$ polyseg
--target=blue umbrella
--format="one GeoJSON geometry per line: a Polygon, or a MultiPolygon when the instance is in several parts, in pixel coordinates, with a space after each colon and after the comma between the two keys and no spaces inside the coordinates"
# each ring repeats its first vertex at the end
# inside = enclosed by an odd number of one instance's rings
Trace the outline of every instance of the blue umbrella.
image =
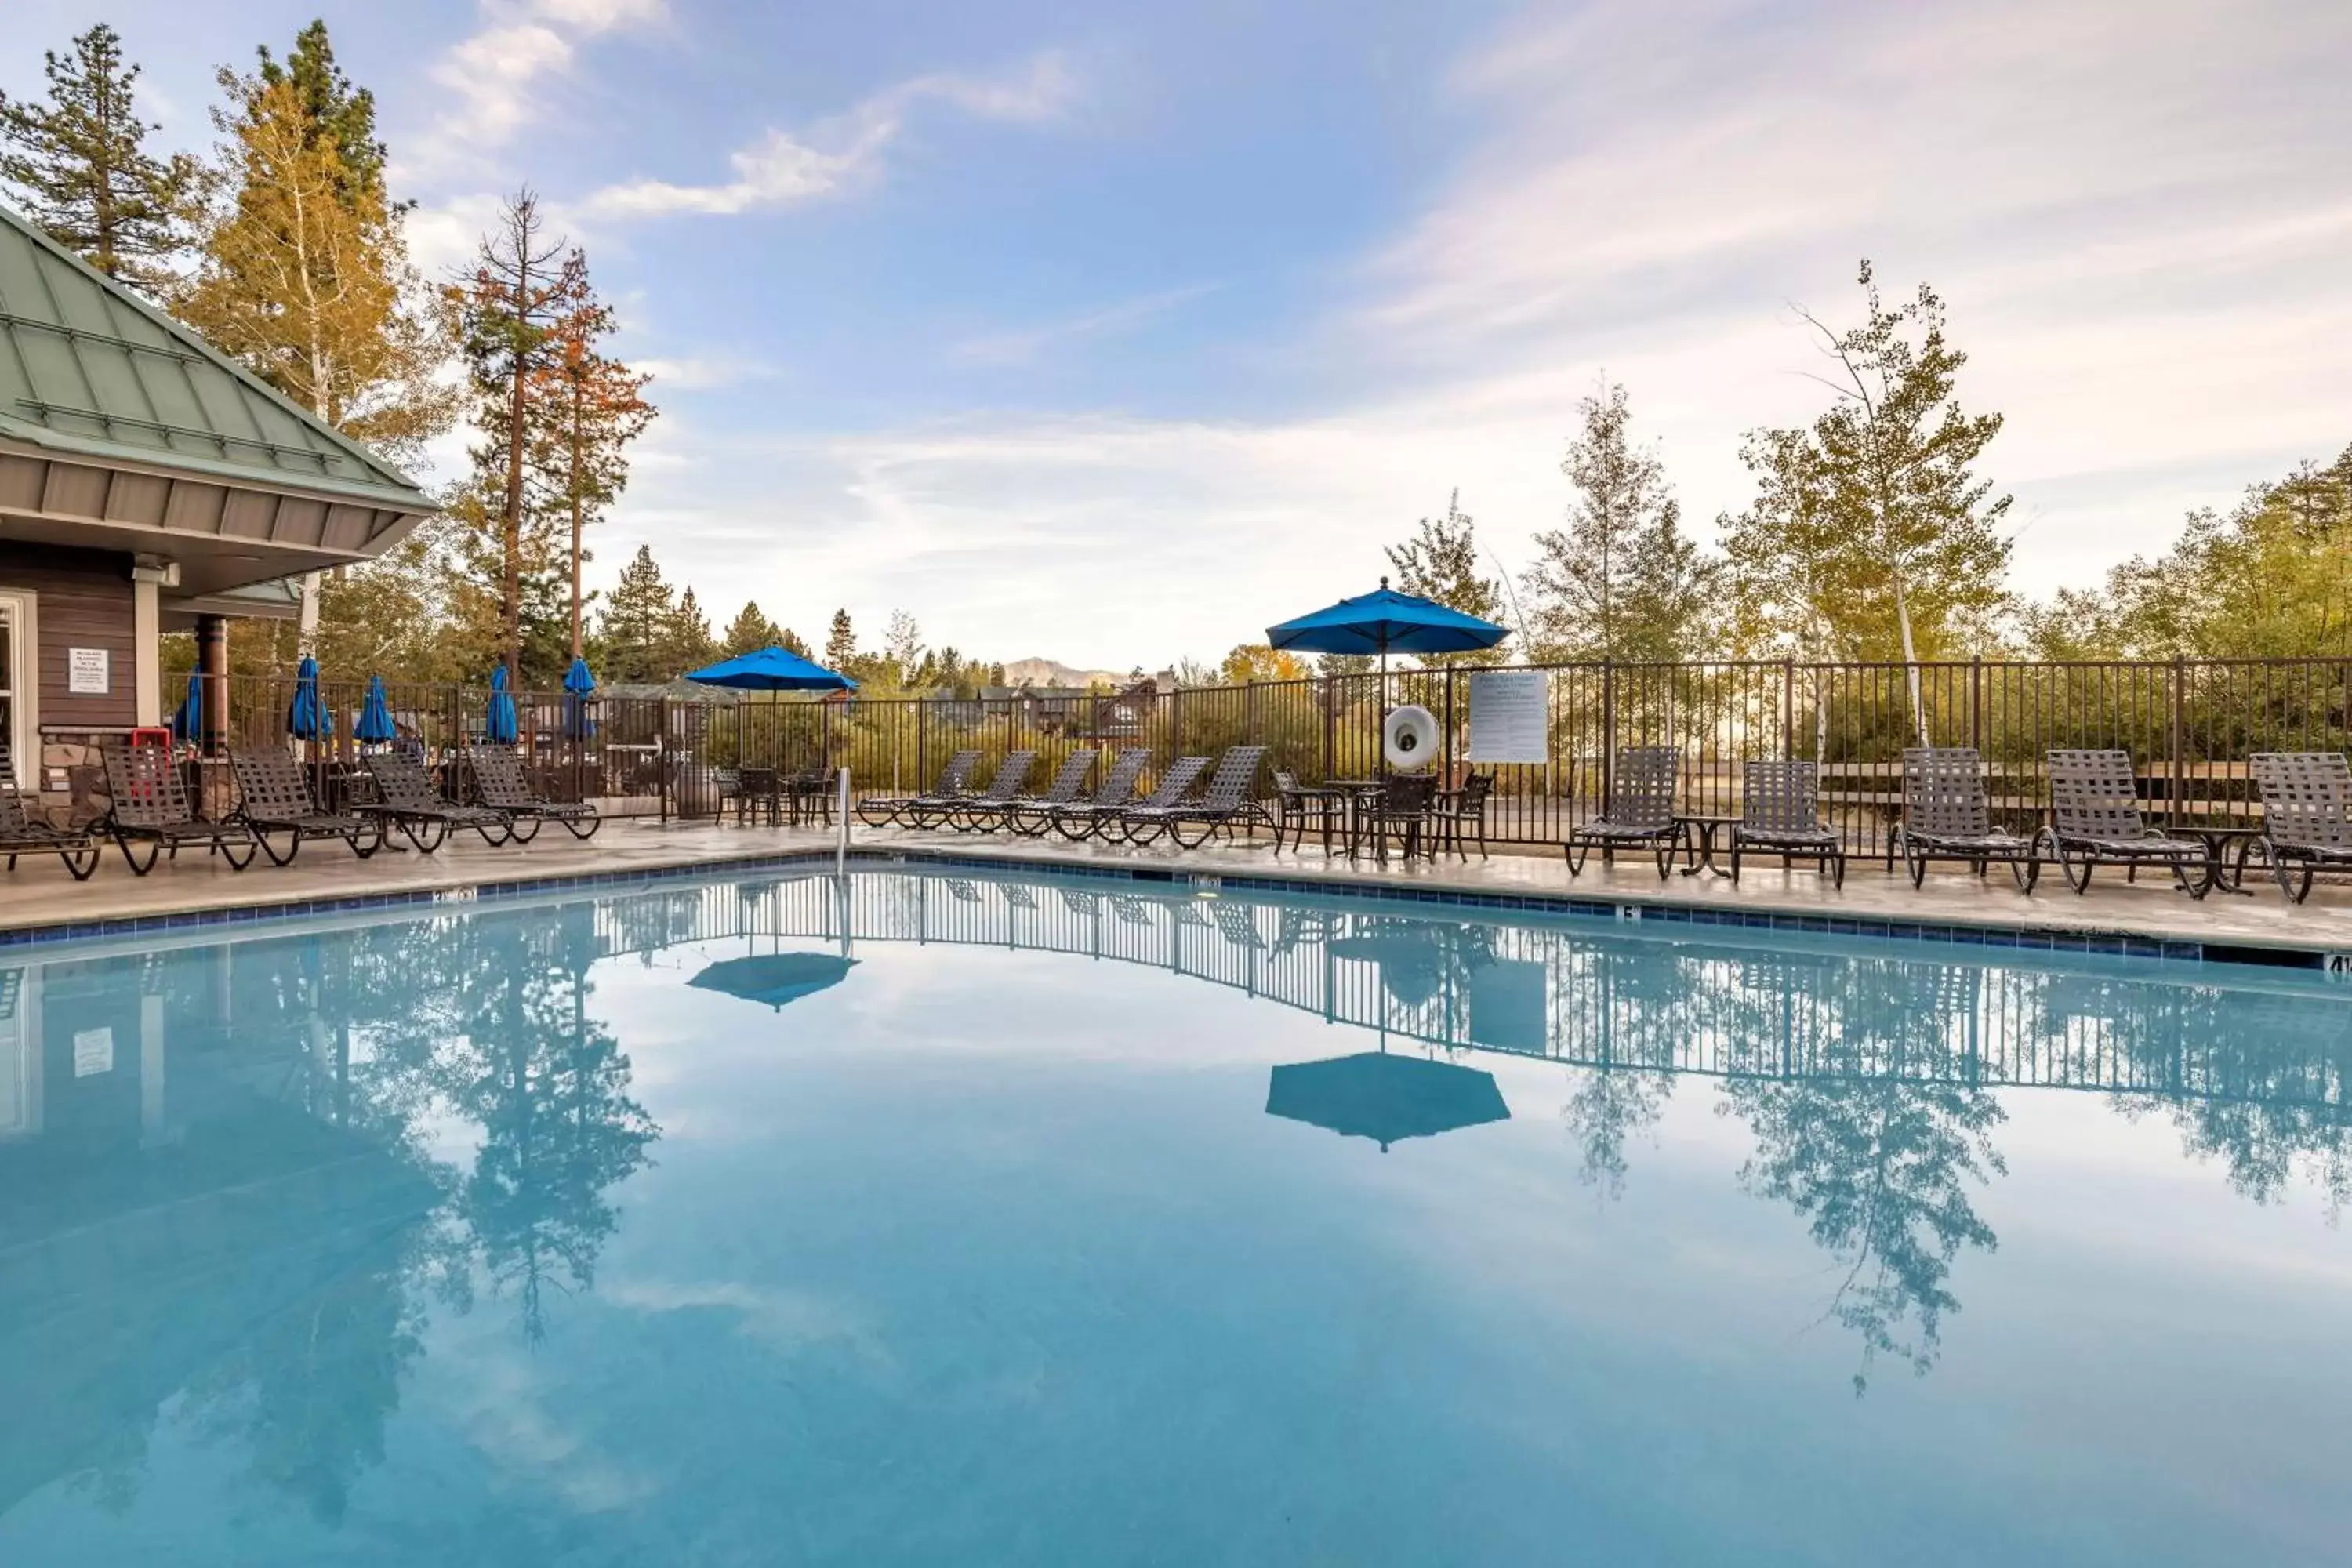
{"type": "Polygon", "coordinates": [[[202,678],[201,673],[191,671],[185,698],[173,715],[172,728],[175,740],[196,744],[202,738],[203,709],[202,678]]]}
{"type": "Polygon", "coordinates": [[[759,690],[854,690],[858,684],[850,678],[818,666],[785,649],[772,646],[688,673],[685,679],[701,684],[736,689],[759,690]]]}
{"type": "Polygon", "coordinates": [[[1421,655],[1474,651],[1494,647],[1510,634],[1507,628],[1450,608],[1427,598],[1392,591],[1383,576],[1379,589],[1268,628],[1268,643],[1276,649],[1381,657],[1383,673],[1391,652],[1421,655]]]}
{"type": "Polygon", "coordinates": [[[724,960],[707,966],[687,982],[692,987],[722,993],[778,1009],[793,1000],[841,983],[856,961],[827,954],[778,953],[724,960]]]}
{"type": "Polygon", "coordinates": [[[587,700],[595,689],[595,682],[584,658],[575,657],[562,681],[562,688],[566,694],[564,704],[564,733],[572,738],[583,740],[594,737],[596,726],[587,700]]]}
{"type": "Polygon", "coordinates": [[[1510,1113],[1491,1074],[1454,1064],[1379,1052],[1273,1068],[1265,1112],[1377,1142],[1384,1153],[1396,1142],[1508,1120],[1510,1113]]]}
{"type": "Polygon", "coordinates": [[[518,740],[519,725],[515,706],[509,689],[507,668],[501,664],[494,668],[490,681],[488,702],[484,720],[484,739],[495,744],[512,744],[518,740]]]}
{"type": "Polygon", "coordinates": [[[354,723],[353,738],[362,743],[378,744],[389,742],[395,738],[396,730],[389,710],[384,689],[380,675],[372,675],[362,708],[354,723]]]}
{"type": "Polygon", "coordinates": [[[315,658],[306,655],[299,662],[288,718],[288,733],[295,739],[309,742],[331,738],[333,731],[332,718],[321,700],[318,688],[319,669],[315,658]]]}

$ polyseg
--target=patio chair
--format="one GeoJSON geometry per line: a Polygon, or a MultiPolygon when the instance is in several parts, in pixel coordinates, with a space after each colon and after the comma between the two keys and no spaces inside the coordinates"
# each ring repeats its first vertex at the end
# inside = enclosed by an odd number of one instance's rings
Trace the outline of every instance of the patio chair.
{"type": "Polygon", "coordinates": [[[1916,889],[1923,884],[1928,863],[1935,860],[1962,860],[1982,875],[1992,861],[2007,862],[2020,889],[2031,894],[2038,879],[2040,866],[2034,841],[1996,827],[1991,824],[1986,780],[1979,751],[1974,747],[1908,748],[1903,752],[1904,816],[1888,841],[1888,869],[1898,856],[1905,861],[1916,889]]]}
{"type": "Polygon", "coordinates": [[[377,816],[400,831],[419,852],[433,853],[452,833],[470,827],[488,845],[501,845],[511,837],[510,819],[488,808],[458,805],[443,797],[420,763],[395,752],[370,753],[362,761],[378,798],[357,808],[377,816]]]}
{"type": "Polygon", "coordinates": [[[1766,760],[1744,763],[1742,812],[1739,821],[1729,825],[1729,877],[1737,885],[1744,855],[1778,854],[1786,866],[1801,858],[1813,858],[1821,871],[1832,877],[1833,887],[1842,889],[1847,861],[1841,835],[1818,820],[1819,767],[1811,761],[1766,760]]]}
{"type": "Polygon", "coordinates": [[[971,781],[982,757],[977,749],[954,752],[943,768],[931,792],[905,796],[870,796],[858,802],[856,809],[860,819],[871,826],[899,826],[918,804],[950,803],[971,794],[971,781]]]}
{"type": "Polygon", "coordinates": [[[85,830],[58,829],[36,816],[16,780],[6,744],[0,741],[0,854],[5,855],[7,870],[14,871],[19,854],[58,854],[76,881],[86,880],[94,873],[103,850],[100,842],[85,830]]]}
{"type": "MultiPolygon", "coordinates": [[[[1035,813],[1075,801],[1102,754],[1094,748],[1079,748],[1066,756],[1045,791],[1036,795],[1022,795],[1013,800],[969,807],[964,815],[971,819],[968,827],[989,831],[1001,826],[1022,831],[1018,819],[1024,813],[1035,813]]],[[[1038,817],[1035,832],[1042,833],[1050,816],[1038,817]]]]}
{"type": "Polygon", "coordinates": [[[367,858],[383,845],[386,827],[380,817],[327,813],[317,804],[301,768],[281,744],[267,743],[257,749],[233,746],[230,758],[240,800],[234,818],[246,825],[272,865],[289,865],[308,839],[341,838],[358,858],[367,858]],[[271,839],[272,834],[282,834],[286,841],[282,854],[271,839]]]}
{"type": "Polygon", "coordinates": [[[2053,749],[2046,752],[2053,820],[2036,837],[2078,895],[2086,891],[2096,865],[2123,865],[2134,877],[2142,863],[2168,866],[2181,889],[2200,900],[2213,884],[2213,868],[2203,841],[2171,837],[2147,825],[2140,811],[2136,773],[2129,752],[2120,750],[2053,749]]]}
{"type": "Polygon", "coordinates": [[[132,746],[126,736],[103,737],[100,748],[111,803],[105,827],[136,876],[147,876],[160,855],[175,859],[183,845],[203,844],[210,854],[218,854],[236,872],[244,869],[256,857],[258,846],[249,829],[236,821],[211,822],[196,818],[178,768],[163,746],[132,746]],[[133,854],[133,841],[148,847],[143,861],[133,854]]]}
{"type": "Polygon", "coordinates": [[[1154,790],[1141,801],[1110,809],[1100,817],[1097,830],[1107,841],[1115,832],[1129,842],[1146,842],[1164,826],[1164,814],[1183,800],[1195,785],[1213,760],[1204,755],[1180,756],[1160,778],[1154,790]],[[1139,813],[1148,814],[1142,820],[1155,824],[1142,840],[1136,840],[1130,820],[1139,813]]]}
{"type": "Polygon", "coordinates": [[[1288,833],[1294,848],[1302,842],[1310,826],[1321,833],[1327,857],[1332,852],[1332,829],[1336,826],[1344,837],[1348,823],[1348,798],[1345,792],[1329,787],[1305,785],[1290,771],[1276,769],[1272,775],[1276,792],[1274,812],[1275,852],[1280,854],[1285,833],[1288,833]]]}
{"type": "Polygon", "coordinates": [[[1431,811],[1436,853],[1450,847],[1460,859],[1467,860],[1464,842],[1465,828],[1475,827],[1475,837],[1483,859],[1488,858],[1486,812],[1496,780],[1493,773],[1469,773],[1458,789],[1438,792],[1431,811]]]}
{"type": "Polygon", "coordinates": [[[1246,744],[1227,749],[1198,800],[1181,802],[1170,809],[1164,822],[1165,832],[1180,848],[1198,847],[1216,835],[1230,837],[1237,826],[1274,826],[1274,819],[1255,795],[1255,781],[1266,747],[1246,744]]]}
{"type": "MultiPolygon", "coordinates": [[[[1135,786],[1150,760],[1150,749],[1140,747],[1121,750],[1100,785],[1090,797],[1053,807],[1045,816],[1053,830],[1076,843],[1105,831],[1120,812],[1134,803],[1135,786]]],[[[1044,829],[1032,829],[1030,817],[1025,814],[1015,816],[1015,830],[1032,836],[1044,829]]]]}
{"type": "Polygon", "coordinates": [[[1618,750],[1612,783],[1603,814],[1570,830],[1563,846],[1571,877],[1579,876],[1592,849],[1600,849],[1605,866],[1612,865],[1614,852],[1622,847],[1647,847],[1654,852],[1661,881],[1667,878],[1682,846],[1685,827],[1674,810],[1679,767],[1679,751],[1672,746],[1636,746],[1618,750]]]}
{"type": "Polygon", "coordinates": [[[1371,837],[1377,858],[1385,864],[1391,831],[1399,837],[1401,849],[1407,860],[1435,841],[1428,833],[1439,780],[1433,773],[1391,775],[1384,781],[1378,795],[1366,797],[1357,806],[1349,849],[1351,856],[1360,851],[1360,841],[1367,833],[1371,837]]]}
{"type": "Polygon", "coordinates": [[[2252,755],[2250,764],[2263,800],[2263,816],[2258,842],[2281,889],[2291,902],[2300,904],[2307,898],[2315,871],[2352,868],[2352,770],[2342,752],[2268,752],[2252,755]]]}
{"type": "Polygon", "coordinates": [[[512,744],[481,743],[467,745],[466,754],[478,805],[505,816],[515,842],[530,843],[544,822],[559,823],[579,841],[592,838],[602,821],[593,803],[551,801],[531,790],[525,777],[519,752],[512,744]]]}
{"type": "Polygon", "coordinates": [[[1007,752],[988,785],[981,792],[945,807],[935,808],[919,806],[915,813],[915,826],[936,827],[942,822],[961,833],[980,830],[995,812],[1024,794],[1035,760],[1034,751],[1022,750],[1007,752]]]}

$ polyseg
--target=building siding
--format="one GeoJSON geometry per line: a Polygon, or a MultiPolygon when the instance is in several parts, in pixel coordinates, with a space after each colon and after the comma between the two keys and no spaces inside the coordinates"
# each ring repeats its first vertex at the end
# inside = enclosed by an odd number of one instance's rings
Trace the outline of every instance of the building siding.
{"type": "Polygon", "coordinates": [[[19,589],[37,595],[37,645],[31,660],[37,673],[38,720],[43,731],[120,729],[137,722],[136,610],[128,554],[0,541],[0,590],[19,589]],[[68,649],[104,648],[109,654],[109,690],[105,696],[76,695],[68,690],[68,649]]]}

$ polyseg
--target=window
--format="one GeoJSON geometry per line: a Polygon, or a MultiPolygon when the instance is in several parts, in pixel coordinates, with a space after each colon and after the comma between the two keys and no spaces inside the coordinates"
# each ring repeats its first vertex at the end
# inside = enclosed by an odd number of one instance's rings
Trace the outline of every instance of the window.
{"type": "Polygon", "coordinates": [[[24,717],[18,682],[30,680],[28,650],[26,647],[24,605],[21,600],[0,595],[0,767],[10,768],[20,784],[28,783],[32,763],[23,760],[27,738],[21,733],[24,717]]]}

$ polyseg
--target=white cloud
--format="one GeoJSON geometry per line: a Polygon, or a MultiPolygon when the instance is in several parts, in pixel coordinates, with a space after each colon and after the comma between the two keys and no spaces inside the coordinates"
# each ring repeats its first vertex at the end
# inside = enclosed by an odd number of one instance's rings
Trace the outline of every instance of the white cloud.
{"type": "Polygon", "coordinates": [[[545,111],[544,84],[570,74],[577,60],[576,43],[615,31],[652,27],[667,21],[667,0],[484,0],[482,26],[447,50],[431,68],[431,79],[455,97],[457,106],[410,153],[402,176],[469,163],[503,146],[545,111]]]}
{"type": "Polygon", "coordinates": [[[1037,123],[1063,114],[1075,96],[1075,79],[1063,57],[1048,52],[1008,78],[991,79],[937,73],[909,79],[876,93],[845,113],[797,133],[772,128],[759,141],[729,155],[733,179],[714,184],[682,184],[651,178],[607,186],[586,198],[583,210],[601,216],[641,217],[682,214],[723,216],[803,203],[856,189],[881,177],[886,151],[903,134],[911,110],[927,100],[948,103],[979,118],[1017,123],[1037,123]]]}

